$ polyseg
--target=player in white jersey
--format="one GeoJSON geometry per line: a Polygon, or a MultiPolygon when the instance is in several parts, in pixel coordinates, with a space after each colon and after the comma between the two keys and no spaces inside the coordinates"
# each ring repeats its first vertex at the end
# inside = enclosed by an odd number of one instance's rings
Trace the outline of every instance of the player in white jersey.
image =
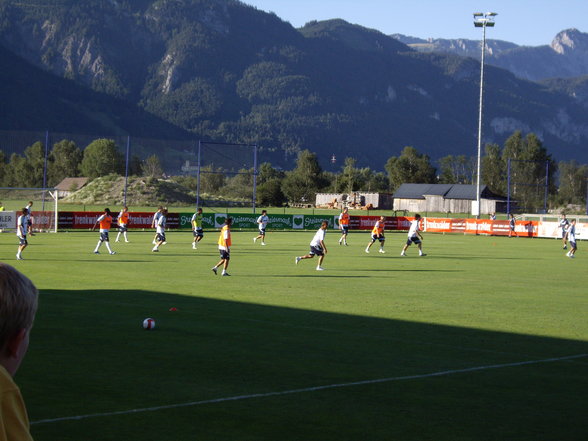
{"type": "Polygon", "coordinates": [[[16,234],[19,239],[19,243],[18,250],[16,256],[17,260],[23,260],[22,252],[28,245],[27,239],[28,223],[28,209],[23,207],[21,216],[18,217],[17,222],[17,230],[16,234]]]}
{"type": "MultiPolygon", "coordinates": [[[[157,210],[154,214],[152,219],[151,228],[152,228],[156,229],[157,225],[159,219],[162,215],[164,208],[163,206],[159,206],[157,210]]],[[[154,246],[157,242],[157,230],[152,241],[152,243],[154,246]]]]}
{"type": "Polygon", "coordinates": [[[427,256],[422,251],[422,242],[423,238],[420,233],[420,229],[419,224],[421,217],[419,213],[415,214],[415,219],[411,223],[408,234],[408,238],[406,243],[404,246],[400,255],[402,256],[406,256],[405,252],[412,243],[416,244],[418,248],[419,252],[419,256],[427,256]]]}
{"type": "Polygon", "coordinates": [[[563,249],[567,249],[567,230],[569,227],[570,223],[567,219],[565,214],[562,213],[561,218],[559,224],[559,226],[562,230],[562,235],[563,249]]]}
{"type": "Polygon", "coordinates": [[[304,256],[296,257],[294,262],[297,264],[304,259],[312,259],[316,254],[319,258],[316,269],[318,271],[322,271],[324,270],[321,265],[327,252],[327,248],[324,241],[325,239],[326,231],[328,227],[328,221],[323,221],[320,228],[315,234],[310,244],[310,250],[308,254],[304,256]]]}
{"type": "Polygon", "coordinates": [[[166,241],[165,230],[168,210],[164,207],[157,221],[156,226],[156,243],[152,250],[154,252],[159,252],[159,246],[163,245],[167,243],[166,241]]]}
{"type": "Polygon", "coordinates": [[[576,238],[576,232],[575,228],[576,224],[576,220],[574,219],[573,218],[569,225],[566,232],[566,237],[569,243],[571,248],[570,250],[566,255],[571,258],[574,258],[577,249],[576,238]]]}
{"type": "Polygon", "coordinates": [[[262,210],[261,214],[257,219],[256,223],[257,222],[259,230],[259,235],[252,239],[255,244],[258,239],[261,239],[261,245],[266,246],[265,242],[266,228],[269,221],[269,217],[267,216],[267,212],[266,210],[262,210]]]}
{"type": "Polygon", "coordinates": [[[33,229],[33,225],[34,219],[32,215],[32,209],[33,201],[29,201],[25,208],[27,209],[27,231],[30,236],[34,236],[33,229]]]}

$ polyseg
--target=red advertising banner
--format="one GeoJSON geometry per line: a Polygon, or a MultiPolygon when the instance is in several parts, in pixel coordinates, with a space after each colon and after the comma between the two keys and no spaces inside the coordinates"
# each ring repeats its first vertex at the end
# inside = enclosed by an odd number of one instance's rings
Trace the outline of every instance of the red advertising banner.
{"type": "MultiPolygon", "coordinates": [[[[379,220],[380,216],[350,216],[350,229],[355,230],[370,230],[374,227],[375,223],[379,220]]],[[[403,217],[397,217],[385,216],[386,230],[409,230],[411,221],[415,218],[403,217]]]]}
{"type": "MultiPolygon", "coordinates": [[[[59,212],[59,228],[70,229],[90,229],[94,226],[97,219],[104,212],[59,212]]],[[[129,220],[128,229],[145,229],[151,228],[153,213],[147,212],[133,212],[129,214],[129,220]]],[[[179,227],[179,214],[175,213],[168,213],[167,217],[166,228],[173,229],[179,227]]],[[[118,228],[116,217],[111,228],[118,228]]],[[[112,213],[114,218],[119,213],[112,213]]]]}
{"type": "MultiPolygon", "coordinates": [[[[424,230],[428,232],[453,233],[487,235],[508,236],[510,231],[509,221],[496,221],[484,219],[483,220],[471,219],[435,218],[426,218],[424,222],[424,230]]],[[[539,222],[533,221],[516,221],[515,230],[516,235],[526,237],[533,237],[537,236],[539,222]]]]}

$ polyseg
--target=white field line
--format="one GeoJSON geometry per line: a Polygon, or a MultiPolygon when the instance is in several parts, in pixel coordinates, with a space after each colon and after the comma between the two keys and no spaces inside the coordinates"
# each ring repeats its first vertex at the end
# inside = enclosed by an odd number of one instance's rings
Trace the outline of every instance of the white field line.
{"type": "Polygon", "coordinates": [[[410,380],[444,376],[495,369],[571,360],[581,358],[588,357],[588,353],[554,358],[490,365],[442,371],[424,374],[376,379],[326,385],[256,394],[242,395],[213,399],[166,405],[110,412],[98,413],[32,421],[31,425],[43,424],[67,421],[74,421],[92,418],[115,416],[133,414],[163,410],[212,404],[226,402],[287,395],[291,394],[315,392],[323,390],[390,382],[410,380]]]}

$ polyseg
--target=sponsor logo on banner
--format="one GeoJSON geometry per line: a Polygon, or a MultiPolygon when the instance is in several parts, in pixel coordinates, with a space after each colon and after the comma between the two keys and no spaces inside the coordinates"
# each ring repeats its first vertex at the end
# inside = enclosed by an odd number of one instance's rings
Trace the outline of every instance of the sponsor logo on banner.
{"type": "Polygon", "coordinates": [[[222,213],[215,213],[214,222],[214,227],[217,228],[222,228],[227,217],[227,215],[222,213]]]}
{"type": "Polygon", "coordinates": [[[304,215],[293,215],[293,228],[296,229],[303,229],[304,227],[304,215]]]}

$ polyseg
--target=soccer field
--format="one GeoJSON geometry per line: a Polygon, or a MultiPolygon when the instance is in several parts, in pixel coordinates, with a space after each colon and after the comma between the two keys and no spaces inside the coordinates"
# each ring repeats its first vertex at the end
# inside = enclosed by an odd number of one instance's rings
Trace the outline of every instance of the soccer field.
{"type": "Polygon", "coordinates": [[[566,258],[559,240],[424,234],[425,257],[419,257],[413,245],[404,258],[399,255],[407,233],[387,233],[386,254],[364,252],[370,233],[351,232],[348,247],[338,246],[338,232],[328,231],[324,272],[315,271],[316,259],[294,263],[295,256],[306,254],[314,232],[269,232],[265,248],[252,242],[255,232],[234,232],[229,278],[216,276],[209,270],[219,260],[216,244],[218,232],[208,231],[197,250],[191,250],[191,232],[172,232],[158,254],[150,252],[152,233],[129,232],[130,243],[111,243],[117,255],[93,255],[98,233],[40,234],[31,238],[22,261],[15,261],[17,243],[14,235],[0,234],[0,257],[30,277],[41,290],[39,308],[28,354],[16,376],[27,404],[34,440],[216,440],[533,440],[585,440],[588,433],[586,414],[588,398],[588,274],[582,241],[575,259],[566,258]],[[149,316],[156,320],[155,331],[142,330],[142,320],[149,316]]]}

